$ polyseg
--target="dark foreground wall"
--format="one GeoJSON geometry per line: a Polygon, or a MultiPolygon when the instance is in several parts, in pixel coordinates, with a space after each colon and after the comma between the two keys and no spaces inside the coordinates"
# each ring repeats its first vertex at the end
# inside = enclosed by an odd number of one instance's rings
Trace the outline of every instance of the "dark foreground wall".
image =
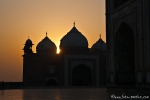
{"type": "Polygon", "coordinates": [[[4,83],[0,82],[0,89],[10,89],[23,88],[23,82],[2,82],[4,83]]]}

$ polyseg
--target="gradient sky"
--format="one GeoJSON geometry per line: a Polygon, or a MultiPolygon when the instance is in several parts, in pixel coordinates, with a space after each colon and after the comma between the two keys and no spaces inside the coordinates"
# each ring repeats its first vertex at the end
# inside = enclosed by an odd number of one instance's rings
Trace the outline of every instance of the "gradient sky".
{"type": "Polygon", "coordinates": [[[59,47],[60,41],[63,36],[68,32],[70,31],[73,26],[74,20],[76,24],[76,28],[88,39],[89,45],[89,49],[99,38],[101,32],[102,39],[106,42],[105,27],[105,0],[0,0],[0,54],[0,81],[22,81],[23,63],[23,57],[22,59],[23,52],[22,48],[23,49],[25,42],[28,38],[29,35],[29,37],[35,45],[33,45],[33,50],[36,54],[36,46],[45,36],[46,30],[49,38],[55,43],[57,47],[59,47]]]}

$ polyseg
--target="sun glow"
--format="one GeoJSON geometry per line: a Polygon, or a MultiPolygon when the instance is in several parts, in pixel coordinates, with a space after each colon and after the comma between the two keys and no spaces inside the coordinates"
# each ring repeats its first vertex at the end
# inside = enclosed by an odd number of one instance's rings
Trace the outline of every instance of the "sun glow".
{"type": "Polygon", "coordinates": [[[55,53],[59,54],[60,52],[60,50],[57,46],[57,52],[55,53]]]}

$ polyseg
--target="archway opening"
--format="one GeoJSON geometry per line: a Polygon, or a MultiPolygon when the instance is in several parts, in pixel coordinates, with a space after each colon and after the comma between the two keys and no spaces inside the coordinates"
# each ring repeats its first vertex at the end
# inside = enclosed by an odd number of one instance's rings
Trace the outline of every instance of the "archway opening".
{"type": "Polygon", "coordinates": [[[88,67],[85,65],[82,64],[78,66],[73,69],[72,74],[72,86],[92,86],[92,70],[88,67]]]}
{"type": "Polygon", "coordinates": [[[57,82],[53,79],[49,79],[46,83],[46,86],[57,86],[57,82]]]}
{"type": "Polygon", "coordinates": [[[115,63],[116,79],[116,85],[127,86],[134,86],[135,84],[135,47],[134,38],[134,34],[131,27],[127,24],[123,22],[119,28],[115,38],[115,63]]]}

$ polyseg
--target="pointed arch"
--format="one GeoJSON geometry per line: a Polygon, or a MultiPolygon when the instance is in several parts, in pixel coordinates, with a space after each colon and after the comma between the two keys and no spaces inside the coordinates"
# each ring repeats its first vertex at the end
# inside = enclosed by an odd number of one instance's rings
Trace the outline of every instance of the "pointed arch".
{"type": "Polygon", "coordinates": [[[92,70],[90,68],[83,64],[77,66],[73,69],[72,74],[72,86],[91,86],[92,84],[92,70]]]}
{"type": "Polygon", "coordinates": [[[116,80],[116,85],[122,85],[131,86],[135,85],[135,49],[134,34],[132,29],[131,26],[124,22],[123,21],[119,28],[115,36],[115,54],[114,52],[115,60],[115,64],[116,80]]]}

